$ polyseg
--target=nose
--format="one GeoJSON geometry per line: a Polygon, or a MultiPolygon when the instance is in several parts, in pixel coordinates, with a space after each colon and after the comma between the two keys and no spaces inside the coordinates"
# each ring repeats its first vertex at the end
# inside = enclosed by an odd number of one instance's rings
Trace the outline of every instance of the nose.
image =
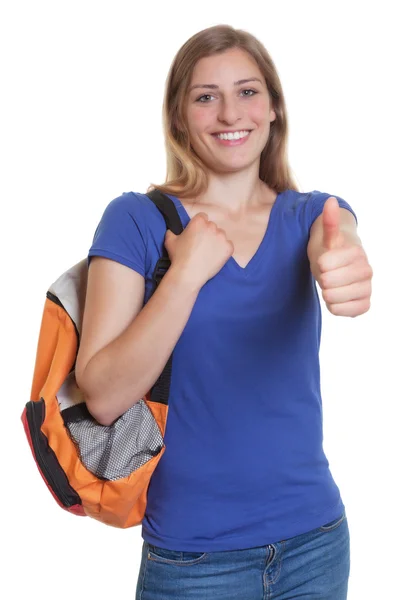
{"type": "Polygon", "coordinates": [[[240,107],[234,98],[224,98],[220,105],[218,120],[223,123],[228,125],[232,125],[241,119],[241,109],[240,107]]]}

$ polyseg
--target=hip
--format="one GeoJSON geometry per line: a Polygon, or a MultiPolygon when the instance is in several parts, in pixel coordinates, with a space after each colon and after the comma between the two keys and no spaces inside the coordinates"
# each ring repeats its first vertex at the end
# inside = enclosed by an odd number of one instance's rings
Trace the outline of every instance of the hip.
{"type": "Polygon", "coordinates": [[[350,566],[350,536],[345,510],[339,517],[306,533],[271,544],[239,550],[204,552],[169,550],[144,541],[135,600],[200,600],[217,597],[221,600],[263,600],[285,597],[289,598],[312,597],[316,600],[346,600],[350,566]]]}

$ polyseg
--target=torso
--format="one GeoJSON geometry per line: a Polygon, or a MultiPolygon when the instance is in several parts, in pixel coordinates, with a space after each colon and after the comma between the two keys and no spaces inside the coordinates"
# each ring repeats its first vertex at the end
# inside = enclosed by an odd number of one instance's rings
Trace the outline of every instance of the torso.
{"type": "Polygon", "coordinates": [[[265,195],[261,204],[247,209],[245,213],[237,214],[228,213],[220,207],[208,204],[204,201],[200,203],[192,201],[188,199],[180,200],[190,218],[192,218],[201,211],[208,215],[209,220],[214,221],[218,227],[224,230],[228,240],[232,241],[234,248],[233,259],[243,268],[245,268],[257,251],[267,231],[271,210],[278,194],[272,190],[268,190],[265,195]]]}

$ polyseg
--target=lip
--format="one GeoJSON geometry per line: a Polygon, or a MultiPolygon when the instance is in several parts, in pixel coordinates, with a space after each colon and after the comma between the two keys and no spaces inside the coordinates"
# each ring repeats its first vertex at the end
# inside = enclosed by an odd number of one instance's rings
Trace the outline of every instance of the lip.
{"type": "Polygon", "coordinates": [[[238,130],[232,131],[224,131],[213,133],[212,136],[217,143],[223,146],[227,146],[228,147],[241,145],[245,143],[249,138],[252,130],[242,129],[238,130]],[[217,136],[222,133],[234,133],[237,131],[249,131],[248,135],[240,139],[226,140],[218,138],[217,136]]]}
{"type": "Polygon", "coordinates": [[[235,130],[223,130],[211,133],[215,136],[217,135],[224,134],[234,133],[238,132],[239,133],[242,131],[248,131],[249,133],[253,130],[250,130],[242,128],[243,129],[235,130]]]}

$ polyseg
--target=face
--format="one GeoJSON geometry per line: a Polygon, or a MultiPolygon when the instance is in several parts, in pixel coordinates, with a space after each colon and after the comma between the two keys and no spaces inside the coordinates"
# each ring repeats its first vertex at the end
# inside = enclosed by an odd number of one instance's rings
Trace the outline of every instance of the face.
{"type": "Polygon", "coordinates": [[[214,172],[225,173],[232,172],[247,168],[254,163],[259,163],[261,153],[267,142],[270,129],[270,122],[276,118],[270,99],[265,80],[254,59],[245,51],[235,48],[213,56],[200,59],[196,65],[193,73],[186,105],[186,118],[192,147],[204,164],[214,172]]]}

